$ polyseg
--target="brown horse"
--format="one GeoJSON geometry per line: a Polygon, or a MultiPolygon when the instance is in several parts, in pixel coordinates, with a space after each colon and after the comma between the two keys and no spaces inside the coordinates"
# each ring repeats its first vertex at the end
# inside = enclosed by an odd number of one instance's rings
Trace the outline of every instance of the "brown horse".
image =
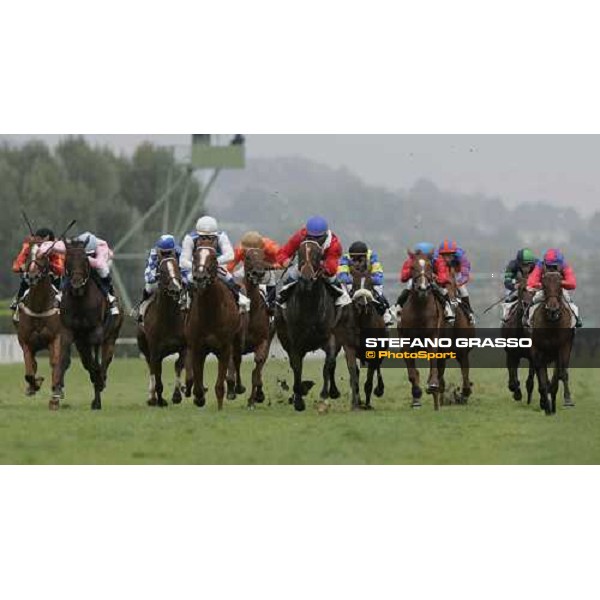
{"type": "MultiPolygon", "coordinates": [[[[225,393],[225,383],[226,375],[232,353],[233,342],[240,329],[241,323],[238,307],[233,295],[226,285],[218,277],[218,269],[217,252],[214,246],[196,244],[193,254],[193,293],[192,302],[185,329],[190,364],[193,372],[193,385],[194,403],[199,407],[205,406],[206,402],[204,383],[204,368],[206,357],[212,352],[218,357],[218,374],[215,391],[217,397],[218,411],[222,410],[225,393]]],[[[192,386],[188,368],[187,379],[187,387],[192,386]]]]}
{"type": "Polygon", "coordinates": [[[241,329],[234,339],[232,362],[227,379],[228,399],[235,399],[236,394],[241,394],[246,391],[242,383],[240,369],[243,354],[254,353],[254,360],[255,364],[252,374],[252,388],[248,403],[248,408],[253,409],[256,403],[263,403],[265,399],[263,388],[262,371],[266,362],[272,337],[270,333],[270,321],[267,304],[260,290],[260,284],[264,279],[268,267],[263,249],[253,248],[246,250],[244,266],[246,294],[250,300],[251,304],[249,314],[243,316],[241,329]]]}
{"type": "Polygon", "coordinates": [[[316,241],[306,240],[300,246],[297,253],[298,257],[299,278],[290,295],[285,312],[279,307],[276,313],[275,320],[278,337],[289,358],[294,375],[294,385],[292,401],[296,411],[304,411],[306,407],[304,397],[311,386],[311,382],[302,382],[303,361],[306,354],[321,349],[325,351],[326,356],[323,371],[323,386],[320,399],[339,398],[340,393],[335,383],[334,376],[336,360],[336,345],[333,331],[336,317],[335,301],[323,276],[321,266],[323,250],[316,241]]]}
{"type": "MultiPolygon", "coordinates": [[[[400,337],[409,338],[418,338],[422,337],[436,339],[439,335],[444,323],[443,311],[440,301],[436,295],[436,288],[435,277],[430,257],[422,253],[408,253],[412,259],[411,272],[412,287],[407,301],[402,311],[401,321],[398,328],[400,337]]],[[[443,401],[443,389],[441,385],[437,360],[431,360],[429,365],[430,369],[426,392],[434,397],[434,409],[439,410],[440,405],[443,401]]],[[[412,408],[421,408],[422,389],[420,383],[420,376],[415,359],[406,359],[408,377],[411,384],[412,400],[412,408]]]]}
{"type": "Polygon", "coordinates": [[[181,307],[181,301],[184,288],[177,258],[172,254],[163,254],[157,269],[158,279],[158,288],[145,312],[143,323],[138,326],[138,347],[145,357],[149,368],[150,376],[148,405],[163,407],[169,405],[163,397],[162,362],[168,355],[179,354],[175,365],[176,382],[172,400],[174,404],[181,404],[183,387],[181,376],[185,362],[185,344],[184,317],[181,307]]]}
{"type": "Polygon", "coordinates": [[[111,316],[107,301],[91,275],[91,269],[83,241],[66,241],[65,282],[61,307],[61,317],[63,328],[61,348],[62,352],[61,367],[61,380],[69,367],[71,360],[71,347],[74,342],[78,353],[94,387],[94,398],[91,404],[92,411],[102,409],[101,393],[106,387],[108,368],[113,359],[115,346],[123,320],[122,314],[111,316]]]}
{"type": "Polygon", "coordinates": [[[373,380],[376,372],[379,381],[374,392],[377,397],[383,396],[384,390],[384,384],[380,368],[383,359],[368,359],[360,353],[360,345],[361,331],[379,329],[385,332],[385,324],[382,316],[378,313],[375,305],[376,301],[372,291],[373,287],[370,273],[363,273],[352,270],[353,284],[352,304],[346,306],[341,309],[340,317],[335,327],[336,353],[343,347],[350,378],[353,410],[362,409],[371,410],[371,396],[373,392],[373,380]],[[367,365],[367,375],[364,387],[365,397],[365,403],[361,403],[359,382],[360,370],[357,364],[358,359],[362,365],[367,365]]]}
{"type": "Polygon", "coordinates": [[[545,299],[543,305],[536,310],[532,320],[532,354],[534,365],[538,378],[540,398],[540,407],[548,415],[556,414],[556,398],[558,391],[559,381],[563,381],[564,391],[564,407],[574,407],[570,394],[568,369],[575,332],[571,325],[571,312],[563,300],[562,275],[557,272],[545,272],[542,277],[542,287],[545,299]],[[547,368],[551,363],[555,363],[555,372],[549,385],[547,368]]]}
{"type": "Polygon", "coordinates": [[[36,355],[38,351],[49,350],[52,375],[52,397],[49,403],[50,410],[58,410],[60,400],[62,396],[62,381],[60,368],[61,346],[61,324],[60,311],[56,306],[56,291],[52,285],[50,263],[48,254],[38,252],[37,257],[31,257],[26,267],[26,276],[29,281],[29,292],[18,308],[19,320],[16,326],[18,340],[23,352],[26,373],[25,378],[28,385],[26,392],[27,396],[34,396],[40,388],[43,381],[43,377],[37,377],[37,366],[36,355]]]}
{"type": "MultiPolygon", "coordinates": [[[[531,403],[535,380],[535,371],[530,348],[517,348],[506,348],[506,363],[509,376],[508,388],[512,393],[515,401],[522,401],[522,393],[519,378],[519,368],[521,360],[526,360],[528,364],[528,376],[526,381],[527,399],[527,404],[531,403]]],[[[526,290],[526,279],[521,278],[517,283],[518,287],[517,301],[515,306],[505,322],[503,322],[501,328],[502,336],[507,338],[512,337],[521,338],[530,336],[529,332],[523,327],[523,319],[525,311],[525,306],[530,303],[531,297],[531,293],[526,290]]]]}
{"type": "MultiPolygon", "coordinates": [[[[476,337],[476,330],[470,319],[470,315],[467,307],[460,301],[456,279],[456,273],[450,268],[451,283],[448,290],[450,299],[455,307],[456,318],[454,325],[445,324],[444,328],[440,332],[442,336],[452,338],[472,338],[476,337]]],[[[472,393],[473,384],[470,380],[470,365],[469,356],[471,349],[470,347],[462,347],[460,348],[455,348],[456,355],[456,359],[461,369],[462,381],[462,386],[460,392],[455,391],[453,401],[457,404],[466,404],[472,393]]],[[[438,371],[440,383],[440,400],[443,405],[445,401],[445,377],[446,361],[443,359],[438,361],[438,371]]]]}

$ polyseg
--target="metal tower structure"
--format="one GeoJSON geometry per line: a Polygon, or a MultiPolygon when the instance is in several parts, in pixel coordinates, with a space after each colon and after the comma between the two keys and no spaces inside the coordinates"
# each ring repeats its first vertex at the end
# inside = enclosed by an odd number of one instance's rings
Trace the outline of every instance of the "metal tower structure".
{"type": "Polygon", "coordinates": [[[166,188],[142,217],[116,243],[114,248],[115,256],[112,269],[114,279],[127,312],[131,309],[133,304],[120,272],[119,263],[126,261],[139,261],[145,259],[149,250],[145,248],[137,248],[132,252],[125,251],[127,245],[137,233],[142,230],[150,218],[162,211],[162,231],[166,232],[171,231],[180,239],[191,230],[217,179],[223,169],[241,169],[245,167],[245,139],[242,134],[230,135],[192,134],[189,147],[181,148],[170,147],[174,157],[186,167],[183,174],[173,181],[170,173],[168,178],[166,188]],[[200,194],[195,198],[190,197],[189,190],[193,177],[200,185],[200,194]],[[183,190],[178,206],[173,200],[175,193],[183,190]]]}

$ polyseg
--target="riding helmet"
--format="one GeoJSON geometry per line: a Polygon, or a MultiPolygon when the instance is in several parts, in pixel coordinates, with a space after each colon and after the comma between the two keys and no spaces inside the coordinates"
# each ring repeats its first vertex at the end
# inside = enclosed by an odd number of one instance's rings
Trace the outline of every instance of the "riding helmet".
{"type": "Polygon", "coordinates": [[[327,221],[323,217],[315,216],[310,218],[307,222],[306,226],[307,234],[310,236],[316,237],[324,235],[328,232],[329,228],[327,221]]]}
{"type": "Polygon", "coordinates": [[[368,255],[368,247],[365,243],[361,241],[357,241],[352,244],[349,249],[349,253],[352,257],[352,255],[368,255]]]}
{"type": "Polygon", "coordinates": [[[55,235],[53,231],[51,229],[47,228],[39,228],[35,233],[35,237],[43,238],[47,238],[51,241],[55,241],[55,235]]]}
{"type": "Polygon", "coordinates": [[[446,239],[440,244],[439,251],[440,254],[454,254],[458,251],[458,246],[457,242],[453,240],[446,239]]]}
{"type": "Polygon", "coordinates": [[[544,264],[548,266],[562,266],[564,262],[564,257],[559,249],[554,248],[547,251],[544,256],[544,264]]]}
{"type": "Polygon", "coordinates": [[[524,248],[519,251],[517,257],[517,261],[522,264],[532,264],[537,262],[537,258],[532,250],[528,248],[524,248]]]}
{"type": "Polygon", "coordinates": [[[208,216],[204,216],[199,219],[196,224],[196,231],[201,235],[209,235],[213,236],[218,234],[218,224],[216,220],[212,217],[208,216]]]}
{"type": "Polygon", "coordinates": [[[263,238],[259,232],[253,231],[249,231],[242,237],[241,242],[241,246],[245,249],[260,249],[264,248],[264,242],[263,238]]]}
{"type": "Polygon", "coordinates": [[[156,245],[157,248],[163,251],[170,251],[176,249],[176,241],[173,235],[162,235],[159,239],[156,245]]]}
{"type": "Polygon", "coordinates": [[[435,249],[435,245],[431,243],[425,242],[421,242],[416,245],[414,249],[415,254],[417,253],[421,253],[425,255],[432,255],[435,249]]]}
{"type": "Polygon", "coordinates": [[[95,235],[88,231],[79,235],[75,240],[85,243],[85,247],[86,253],[91,254],[95,253],[97,248],[98,241],[95,235]]]}

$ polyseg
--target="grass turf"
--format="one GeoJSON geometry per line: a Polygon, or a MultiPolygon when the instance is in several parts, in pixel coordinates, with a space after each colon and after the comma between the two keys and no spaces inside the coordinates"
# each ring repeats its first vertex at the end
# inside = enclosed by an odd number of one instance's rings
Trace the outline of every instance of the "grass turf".
{"type": "MultiPolygon", "coordinates": [[[[182,405],[155,410],[146,406],[147,371],[142,360],[121,358],[112,365],[101,412],[90,412],[92,388],[79,362],[75,361],[68,375],[65,407],[55,414],[47,409],[49,395],[47,382],[36,398],[25,398],[22,365],[0,366],[0,464],[450,464],[596,464],[600,462],[600,405],[595,396],[600,379],[600,373],[594,369],[571,371],[572,392],[577,408],[569,410],[560,409],[555,417],[547,417],[540,411],[537,393],[531,406],[513,402],[506,388],[506,373],[502,370],[476,370],[471,374],[476,388],[468,406],[445,406],[438,414],[433,411],[431,399],[426,396],[422,410],[414,411],[409,408],[410,391],[404,370],[385,369],[386,393],[383,399],[374,399],[375,412],[350,412],[345,364],[339,362],[338,378],[343,394],[326,415],[319,415],[314,408],[321,382],[321,362],[307,361],[305,378],[317,382],[307,399],[307,412],[298,414],[286,403],[289,393],[282,390],[277,380],[293,381],[286,361],[269,361],[265,378],[268,404],[250,413],[243,398],[228,403],[219,415],[211,388],[206,409],[199,410],[187,398],[182,405]]],[[[209,386],[214,386],[215,362],[207,364],[209,386]]],[[[458,369],[449,372],[449,382],[459,383],[458,369]]],[[[172,389],[172,367],[167,365],[167,387],[172,389]]],[[[248,384],[250,364],[244,362],[244,382],[248,384]]],[[[49,368],[40,360],[42,374],[48,379],[49,368]]]]}

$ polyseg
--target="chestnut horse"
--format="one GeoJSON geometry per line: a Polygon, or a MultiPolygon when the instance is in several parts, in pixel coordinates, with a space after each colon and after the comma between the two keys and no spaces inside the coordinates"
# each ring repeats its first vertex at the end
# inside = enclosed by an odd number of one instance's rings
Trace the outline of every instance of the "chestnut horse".
{"type": "Polygon", "coordinates": [[[18,340],[23,352],[26,373],[25,378],[28,385],[26,392],[26,396],[34,396],[40,388],[43,381],[43,377],[37,377],[37,366],[36,353],[43,350],[49,350],[52,375],[52,395],[49,405],[50,410],[58,410],[60,400],[62,396],[62,382],[60,366],[61,346],[61,324],[60,311],[56,306],[56,290],[52,284],[49,254],[37,251],[37,257],[32,254],[26,267],[26,276],[29,282],[29,291],[24,300],[20,302],[18,308],[19,322],[15,323],[18,340]]]}
{"type": "MultiPolygon", "coordinates": [[[[194,404],[199,407],[204,407],[206,403],[204,383],[204,368],[206,357],[212,352],[218,357],[218,374],[215,388],[218,410],[222,410],[225,393],[225,380],[232,352],[233,342],[240,329],[241,321],[238,307],[233,295],[226,285],[218,277],[219,268],[217,258],[217,251],[214,246],[196,244],[193,253],[193,291],[192,302],[185,329],[189,360],[193,373],[193,384],[194,404]]],[[[192,384],[189,369],[187,369],[187,388],[192,384]]]]}
{"type": "Polygon", "coordinates": [[[564,391],[564,407],[574,407],[570,393],[568,367],[575,333],[571,323],[572,316],[570,311],[563,299],[562,276],[559,272],[545,272],[542,277],[542,287],[545,298],[543,305],[536,310],[532,319],[532,356],[539,383],[540,407],[548,415],[556,414],[556,398],[558,391],[559,381],[563,381],[564,391]],[[551,363],[555,363],[555,369],[551,384],[548,380],[547,368],[551,363]]]}
{"type": "Polygon", "coordinates": [[[113,359],[115,346],[123,321],[122,314],[111,316],[107,301],[91,275],[91,268],[85,248],[85,241],[66,241],[65,279],[61,308],[61,317],[63,328],[61,344],[61,380],[69,367],[71,360],[71,347],[74,342],[78,353],[94,387],[94,398],[91,404],[92,411],[102,409],[101,393],[106,387],[108,368],[113,359]]]}
{"type": "Polygon", "coordinates": [[[278,337],[289,358],[294,375],[294,384],[292,401],[296,411],[304,411],[306,407],[304,397],[310,387],[310,382],[302,382],[303,360],[307,353],[322,349],[326,355],[323,371],[324,381],[320,399],[339,398],[340,394],[335,383],[334,376],[336,360],[336,344],[333,330],[336,318],[335,301],[332,294],[327,288],[328,284],[323,277],[321,265],[324,251],[316,241],[308,240],[301,243],[297,253],[298,259],[299,279],[289,297],[285,311],[279,306],[275,318],[278,337]]]}
{"type": "Polygon", "coordinates": [[[382,337],[385,333],[385,324],[383,318],[377,311],[375,298],[372,292],[373,286],[370,273],[364,273],[352,270],[353,283],[352,290],[352,304],[345,306],[341,308],[340,317],[335,327],[336,355],[343,346],[349,374],[352,398],[352,410],[360,409],[371,410],[371,396],[373,392],[373,380],[376,372],[379,381],[374,392],[377,397],[383,396],[384,390],[384,384],[380,368],[383,359],[366,359],[364,355],[360,355],[360,343],[361,331],[378,329],[382,329],[382,337]],[[364,386],[365,398],[365,404],[361,402],[359,381],[360,377],[360,370],[357,364],[358,359],[362,365],[367,365],[367,375],[364,386]]]}
{"type": "Polygon", "coordinates": [[[248,408],[253,409],[256,403],[263,403],[265,399],[263,388],[262,372],[267,359],[271,340],[270,329],[270,321],[267,304],[260,290],[260,284],[263,280],[268,268],[263,249],[253,248],[246,250],[244,265],[245,282],[246,294],[251,302],[249,314],[243,316],[241,328],[234,341],[232,361],[227,379],[228,399],[234,399],[236,394],[241,394],[246,392],[241,379],[240,368],[243,354],[254,353],[254,361],[255,365],[252,374],[252,388],[248,402],[248,408]]]}
{"type": "Polygon", "coordinates": [[[137,341],[139,349],[144,355],[147,362],[150,374],[148,405],[163,407],[169,405],[163,397],[162,362],[168,355],[179,354],[175,365],[176,383],[172,398],[174,404],[181,404],[183,387],[181,376],[185,362],[185,343],[184,320],[181,304],[184,288],[177,258],[171,253],[162,255],[158,268],[158,289],[145,312],[143,322],[138,327],[137,341]]]}
{"type": "MultiPolygon", "coordinates": [[[[402,316],[398,329],[400,338],[427,338],[436,339],[439,335],[444,324],[443,309],[437,296],[434,270],[430,257],[422,253],[408,253],[412,260],[411,269],[412,288],[402,311],[402,316]]],[[[429,364],[429,376],[427,386],[427,393],[432,395],[434,400],[434,409],[438,411],[443,401],[443,390],[438,370],[438,360],[431,360],[429,364]]],[[[420,374],[415,359],[405,359],[409,381],[411,382],[412,408],[420,408],[423,391],[420,382],[420,374]]]]}

